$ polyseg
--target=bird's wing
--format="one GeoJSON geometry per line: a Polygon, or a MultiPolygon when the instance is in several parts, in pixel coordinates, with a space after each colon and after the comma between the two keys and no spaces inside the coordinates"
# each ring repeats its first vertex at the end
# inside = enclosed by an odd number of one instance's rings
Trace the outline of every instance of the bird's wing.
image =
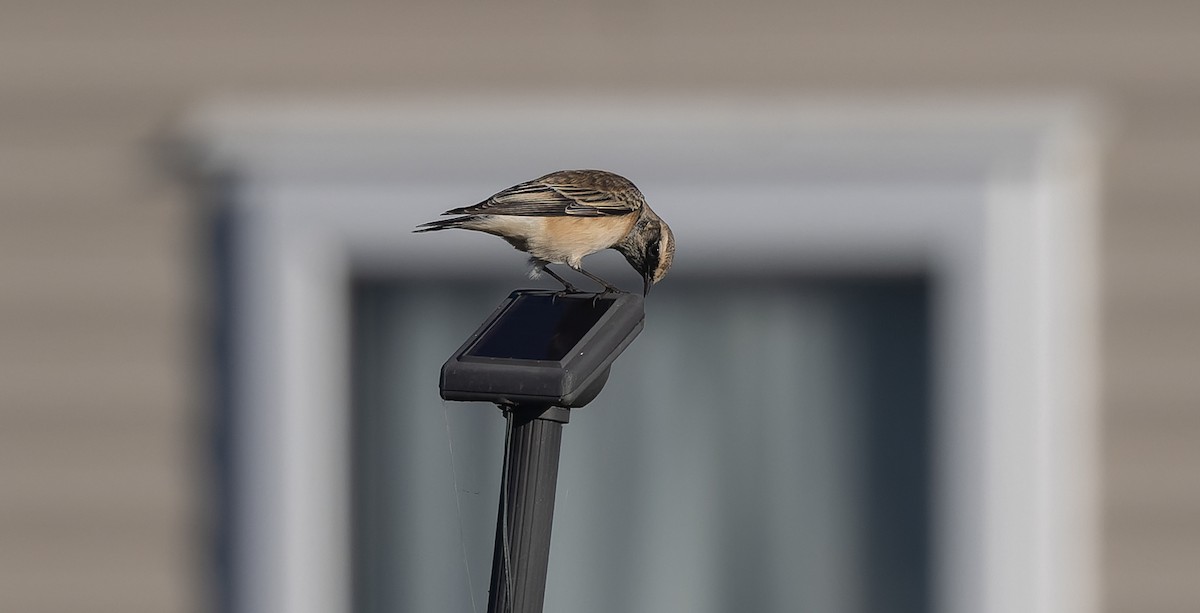
{"type": "Polygon", "coordinates": [[[498,193],[477,205],[450,210],[444,214],[483,214],[529,216],[571,216],[592,217],[628,214],[642,208],[638,198],[622,199],[619,193],[557,181],[540,179],[519,184],[498,193]]]}

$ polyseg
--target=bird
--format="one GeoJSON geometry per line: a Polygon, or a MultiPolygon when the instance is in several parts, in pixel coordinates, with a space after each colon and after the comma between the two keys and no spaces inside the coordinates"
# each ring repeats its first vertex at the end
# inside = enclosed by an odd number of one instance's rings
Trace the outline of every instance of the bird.
{"type": "Polygon", "coordinates": [[[456,217],[419,224],[413,232],[427,232],[456,228],[479,231],[498,236],[519,250],[529,254],[533,277],[545,272],[562,284],[567,292],[580,293],[579,289],[549,268],[548,264],[564,264],[602,285],[606,292],[622,292],[619,288],[582,268],[582,258],[609,248],[619,251],[643,279],[643,296],[666,275],[673,262],[675,239],[669,226],[649,206],[640,190],[629,180],[617,174],[601,170],[561,170],[507,188],[472,206],[450,209],[442,214],[456,217]]]}

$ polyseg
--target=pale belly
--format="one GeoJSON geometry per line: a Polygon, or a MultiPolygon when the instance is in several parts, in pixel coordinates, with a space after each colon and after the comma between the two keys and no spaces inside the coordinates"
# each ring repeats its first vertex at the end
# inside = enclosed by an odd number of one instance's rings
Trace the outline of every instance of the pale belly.
{"type": "Polygon", "coordinates": [[[617,217],[566,217],[496,216],[481,217],[471,224],[471,229],[487,232],[502,237],[515,247],[541,260],[552,263],[565,263],[573,267],[580,266],[582,258],[590,254],[609,248],[625,236],[635,221],[632,215],[617,217]]]}

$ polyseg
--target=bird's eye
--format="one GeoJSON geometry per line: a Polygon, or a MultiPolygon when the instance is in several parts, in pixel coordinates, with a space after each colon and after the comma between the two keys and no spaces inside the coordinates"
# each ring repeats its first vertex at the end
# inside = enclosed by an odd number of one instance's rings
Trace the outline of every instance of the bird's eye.
{"type": "Polygon", "coordinates": [[[659,243],[655,243],[650,246],[649,250],[649,254],[652,259],[657,260],[659,257],[660,251],[660,247],[659,243]]]}

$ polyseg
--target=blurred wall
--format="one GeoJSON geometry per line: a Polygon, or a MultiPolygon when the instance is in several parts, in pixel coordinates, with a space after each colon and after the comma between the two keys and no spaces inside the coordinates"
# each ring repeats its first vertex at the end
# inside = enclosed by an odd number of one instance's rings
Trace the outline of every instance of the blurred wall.
{"type": "Polygon", "coordinates": [[[231,2],[21,2],[0,0],[0,609],[8,611],[75,610],[130,613],[206,610],[203,546],[206,478],[201,367],[204,272],[198,256],[196,205],[156,159],[154,145],[193,103],[218,93],[400,96],[429,91],[475,93],[528,91],[678,92],[924,94],[949,93],[1086,93],[1105,105],[1113,122],[1103,179],[1103,599],[1108,612],[1195,611],[1200,605],[1200,411],[1200,40],[1200,3],[1094,2],[1062,7],[1024,0],[978,6],[884,3],[857,7],[762,1],[698,6],[679,0],[565,3],[518,0],[502,6],[442,1],[386,7],[302,3],[244,7],[231,2]]]}

